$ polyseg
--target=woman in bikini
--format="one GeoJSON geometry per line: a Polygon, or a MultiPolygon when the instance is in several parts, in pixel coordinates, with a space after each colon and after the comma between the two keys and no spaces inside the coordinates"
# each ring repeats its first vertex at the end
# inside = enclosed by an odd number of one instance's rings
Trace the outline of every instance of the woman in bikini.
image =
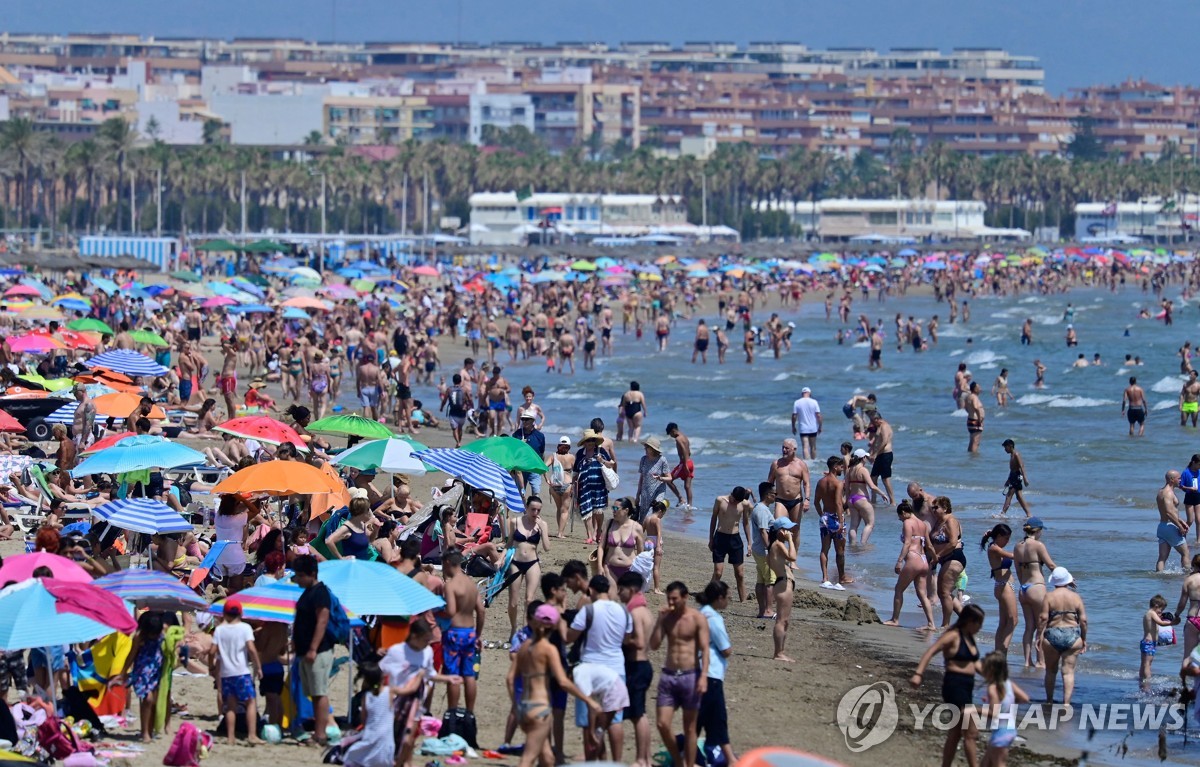
{"type": "Polygon", "coordinates": [[[1042,633],[1037,621],[1046,595],[1046,587],[1042,568],[1047,567],[1053,570],[1056,566],[1050,556],[1044,543],[1040,539],[1045,526],[1039,518],[1031,517],[1025,521],[1023,528],[1025,538],[1013,547],[1013,560],[1019,585],[1018,600],[1022,611],[1024,626],[1022,641],[1025,667],[1043,667],[1040,652],[1042,633]]]}
{"type": "Polygon", "coordinates": [[[187,428],[187,432],[196,438],[211,439],[221,439],[221,434],[211,431],[219,422],[213,413],[216,403],[215,398],[207,398],[197,413],[195,423],[187,428]]]}
{"type": "Polygon", "coordinates": [[[533,620],[529,624],[532,634],[530,639],[521,646],[507,676],[507,685],[511,697],[515,698],[515,683],[518,676],[522,679],[522,689],[518,709],[520,727],[527,737],[518,767],[531,767],[537,762],[543,767],[553,767],[555,760],[549,737],[552,724],[552,713],[549,681],[551,677],[559,688],[584,702],[596,717],[602,713],[600,705],[581,691],[564,672],[560,651],[549,641],[549,636],[558,630],[560,613],[553,605],[544,604],[535,611],[533,620]]]}
{"type": "Polygon", "coordinates": [[[864,462],[868,454],[866,450],[860,448],[853,451],[850,456],[844,487],[846,506],[850,513],[848,540],[851,545],[863,545],[867,543],[875,525],[874,508],[870,501],[870,493],[885,494],[874,483],[864,462]],[[857,534],[859,523],[864,524],[861,539],[857,534]]]}
{"type": "Polygon", "coordinates": [[[914,515],[911,503],[904,499],[897,507],[897,514],[902,523],[901,543],[902,547],[894,570],[898,576],[895,588],[892,617],[884,625],[898,626],[904,599],[904,594],[910,584],[914,586],[918,599],[927,621],[925,630],[935,629],[932,605],[926,587],[926,576],[930,570],[929,557],[934,552],[929,542],[929,525],[914,515]]]}
{"type": "Polygon", "coordinates": [[[963,710],[962,726],[949,729],[942,753],[942,767],[952,767],[960,740],[969,765],[977,765],[977,716],[965,715],[973,706],[974,678],[977,673],[981,673],[980,656],[975,638],[984,621],[984,610],[972,604],[964,607],[953,627],[947,631],[924,653],[910,682],[913,688],[920,687],[926,669],[935,655],[941,654],[945,664],[942,687],[943,702],[963,710]]]}
{"type": "Polygon", "coordinates": [[[1044,599],[1038,623],[1043,630],[1042,650],[1046,661],[1045,674],[1045,684],[1046,702],[1053,703],[1053,694],[1060,668],[1063,682],[1063,705],[1070,705],[1074,689],[1075,667],[1078,655],[1086,651],[1087,618],[1083,601],[1076,591],[1076,585],[1067,568],[1057,567],[1052,572],[1048,582],[1053,588],[1044,599]]]}
{"type": "Polygon", "coordinates": [[[631,569],[634,559],[644,548],[645,536],[643,528],[634,518],[635,511],[632,498],[624,497],[612,505],[613,516],[607,526],[606,533],[601,542],[601,555],[605,574],[610,578],[614,591],[617,580],[631,569]]]}
{"type": "Polygon", "coordinates": [[[787,663],[796,662],[783,653],[787,632],[789,628],[795,584],[795,578],[792,569],[797,557],[794,529],[797,525],[785,516],[772,521],[769,532],[768,564],[776,577],[772,588],[776,614],[773,630],[774,652],[773,659],[787,663]]]}
{"type": "Polygon", "coordinates": [[[1182,585],[1180,598],[1174,615],[1184,617],[1184,658],[1189,657],[1192,651],[1200,642],[1200,554],[1196,554],[1191,561],[1191,571],[1186,577],[1182,585]]]}
{"type": "Polygon", "coordinates": [[[1015,630],[1018,608],[1017,601],[1012,585],[1013,554],[1005,549],[1011,541],[1012,530],[1008,525],[1001,523],[994,526],[981,540],[981,549],[986,549],[994,585],[994,594],[999,606],[999,621],[995,634],[995,650],[1007,654],[1015,630]]]}
{"type": "Polygon", "coordinates": [[[936,553],[938,572],[937,589],[943,612],[942,621],[942,628],[949,626],[951,615],[961,612],[963,606],[954,595],[956,582],[965,569],[966,559],[963,549],[962,531],[959,521],[953,516],[951,500],[944,496],[938,496],[933,503],[933,509],[939,521],[930,534],[930,540],[936,553]]]}
{"type": "Polygon", "coordinates": [[[517,630],[516,621],[519,607],[518,580],[524,588],[525,600],[527,604],[537,598],[537,591],[540,585],[541,577],[538,549],[539,542],[544,552],[549,553],[548,541],[549,537],[547,524],[540,516],[542,501],[536,496],[532,496],[525,502],[525,513],[511,521],[508,545],[514,551],[507,577],[509,581],[509,601],[508,610],[511,628],[510,635],[517,630]]]}

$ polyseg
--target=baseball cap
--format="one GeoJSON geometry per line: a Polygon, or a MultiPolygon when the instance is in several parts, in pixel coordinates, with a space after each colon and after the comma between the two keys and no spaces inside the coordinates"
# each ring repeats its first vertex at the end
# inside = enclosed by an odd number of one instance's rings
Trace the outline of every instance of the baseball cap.
{"type": "Polygon", "coordinates": [[[1005,439],[1002,443],[1002,447],[1015,446],[1015,442],[1011,439],[1005,439]]]}
{"type": "Polygon", "coordinates": [[[812,390],[808,387],[803,387],[801,391],[802,394],[807,394],[811,393],[812,390]]]}
{"type": "Polygon", "coordinates": [[[867,458],[869,455],[868,451],[862,448],[858,448],[852,453],[852,457],[857,458],[867,458]]]}
{"type": "Polygon", "coordinates": [[[520,412],[520,419],[523,420],[527,419],[532,420],[536,420],[536,415],[534,411],[530,409],[528,409],[520,412]]]}
{"type": "Polygon", "coordinates": [[[571,438],[567,436],[561,436],[558,443],[560,445],[568,445],[568,446],[572,444],[571,438]]]}
{"type": "Polygon", "coordinates": [[[782,517],[773,520],[769,526],[769,530],[790,529],[796,527],[796,523],[786,517],[782,517]]]}
{"type": "Polygon", "coordinates": [[[537,608],[534,614],[534,618],[537,622],[549,625],[557,625],[560,619],[559,611],[552,605],[548,604],[543,604],[537,608]]]}
{"type": "Polygon", "coordinates": [[[1030,517],[1025,521],[1024,526],[1026,528],[1038,530],[1045,528],[1044,522],[1038,517],[1030,517]]]}

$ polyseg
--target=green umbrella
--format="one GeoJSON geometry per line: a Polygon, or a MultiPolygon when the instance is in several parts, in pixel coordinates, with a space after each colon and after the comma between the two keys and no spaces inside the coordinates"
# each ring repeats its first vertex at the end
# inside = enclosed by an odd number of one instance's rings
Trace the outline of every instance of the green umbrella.
{"type": "Polygon", "coordinates": [[[577,260],[570,265],[570,268],[575,271],[593,272],[598,270],[597,265],[593,262],[582,260],[577,260]]]}
{"type": "Polygon", "coordinates": [[[510,470],[517,470],[535,473],[544,473],[548,470],[544,462],[530,446],[523,441],[510,436],[498,436],[478,440],[462,447],[463,450],[479,454],[489,458],[503,468],[510,470]]]}
{"type": "Polygon", "coordinates": [[[393,432],[384,425],[378,422],[355,414],[330,416],[311,423],[307,428],[309,432],[332,434],[341,434],[360,437],[368,439],[386,439],[394,436],[393,432]]]}
{"type": "Polygon", "coordinates": [[[98,332],[103,334],[114,335],[114,330],[100,319],[90,318],[81,318],[67,323],[67,328],[76,331],[85,331],[98,332]]]}
{"type": "Polygon", "coordinates": [[[190,271],[181,270],[172,272],[168,275],[171,277],[178,280],[193,283],[200,282],[203,278],[194,272],[190,271]]]}
{"type": "Polygon", "coordinates": [[[160,335],[152,331],[146,330],[135,330],[130,332],[130,337],[137,343],[142,344],[146,344],[158,347],[169,347],[168,342],[160,335]]]}
{"type": "Polygon", "coordinates": [[[238,245],[222,239],[218,239],[203,243],[193,248],[198,251],[221,252],[236,251],[240,249],[238,245]]]}

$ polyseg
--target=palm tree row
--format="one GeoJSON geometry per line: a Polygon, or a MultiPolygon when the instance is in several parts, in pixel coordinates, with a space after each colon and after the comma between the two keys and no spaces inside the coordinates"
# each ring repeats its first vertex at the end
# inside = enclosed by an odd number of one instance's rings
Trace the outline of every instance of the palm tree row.
{"type": "Polygon", "coordinates": [[[341,147],[301,151],[301,159],[280,157],[266,150],[212,143],[192,147],[142,141],[124,119],[109,119],[89,139],[69,144],[39,131],[26,119],[0,122],[0,225],[6,228],[37,227],[66,232],[154,231],[159,215],[155,185],[161,177],[162,224],[167,233],[233,231],[240,228],[244,177],[248,229],[319,232],[322,177],[326,185],[327,229],[332,232],[371,233],[433,229],[440,216],[468,217],[468,196],[475,191],[535,191],[678,194],[687,200],[690,220],[700,223],[702,188],[707,190],[707,222],[737,227],[746,237],[791,235],[787,216],[757,211],[754,202],[789,203],[836,197],[978,199],[987,203],[991,225],[1031,227],[1061,225],[1077,201],[1117,201],[1200,191],[1200,167],[1178,155],[1172,144],[1155,162],[1121,163],[1114,160],[1019,155],[979,158],[936,143],[918,152],[904,129],[897,132],[884,155],[861,153],[852,160],[799,148],[781,157],[764,156],[750,144],[724,144],[708,159],[660,157],[646,147],[633,151],[617,146],[593,156],[583,147],[552,155],[532,135],[503,135],[500,145],[485,151],[467,144],[411,141],[399,146],[393,159],[374,161],[341,147]],[[429,184],[429,222],[423,221],[425,180],[429,184]]]}

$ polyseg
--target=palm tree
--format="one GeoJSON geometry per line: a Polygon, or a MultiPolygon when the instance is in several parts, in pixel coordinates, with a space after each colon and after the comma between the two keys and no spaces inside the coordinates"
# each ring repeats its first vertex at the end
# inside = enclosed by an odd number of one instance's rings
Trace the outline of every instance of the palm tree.
{"type": "Polygon", "coordinates": [[[13,169],[12,177],[15,185],[13,196],[16,204],[18,225],[22,228],[28,226],[31,203],[31,174],[35,169],[36,160],[45,137],[36,132],[33,122],[25,118],[15,118],[0,124],[0,153],[13,169]]]}
{"type": "Polygon", "coordinates": [[[121,197],[125,190],[125,176],[129,156],[135,147],[137,140],[136,130],[123,118],[110,118],[101,124],[97,132],[98,142],[107,155],[109,162],[116,168],[115,181],[115,192],[112,197],[116,203],[115,207],[114,228],[119,230],[123,222],[121,197]]]}

